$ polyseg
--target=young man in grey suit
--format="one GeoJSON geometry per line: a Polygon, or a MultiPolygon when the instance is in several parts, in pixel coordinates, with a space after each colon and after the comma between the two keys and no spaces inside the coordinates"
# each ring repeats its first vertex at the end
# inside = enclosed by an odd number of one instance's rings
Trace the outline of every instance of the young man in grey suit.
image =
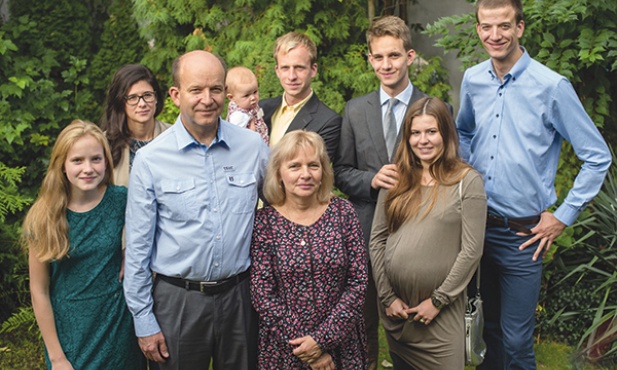
{"type": "Polygon", "coordinates": [[[295,32],[291,32],[279,37],[276,41],[274,49],[274,57],[276,61],[276,73],[284,90],[284,95],[262,100],[258,102],[264,113],[264,120],[269,129],[270,137],[270,145],[274,146],[286,133],[294,130],[303,129],[317,133],[324,139],[330,160],[334,160],[339,140],[341,125],[341,116],[322,103],[311,88],[311,82],[317,72],[317,49],[315,44],[308,36],[295,32]]]}
{"type": "MultiPolygon", "coordinates": [[[[391,163],[391,159],[401,139],[399,134],[406,111],[412,103],[426,95],[410,83],[408,69],[415,57],[415,52],[412,48],[410,32],[403,20],[394,16],[387,16],[373,22],[366,33],[369,52],[369,60],[380,82],[380,88],[364,96],[353,99],[347,103],[343,119],[337,157],[334,166],[336,187],[348,195],[359,216],[367,249],[369,241],[378,192],[380,188],[390,189],[398,180],[397,166],[391,163]]],[[[369,369],[376,369],[378,352],[378,300],[372,274],[370,274],[364,313],[367,330],[369,357],[369,369]]]]}

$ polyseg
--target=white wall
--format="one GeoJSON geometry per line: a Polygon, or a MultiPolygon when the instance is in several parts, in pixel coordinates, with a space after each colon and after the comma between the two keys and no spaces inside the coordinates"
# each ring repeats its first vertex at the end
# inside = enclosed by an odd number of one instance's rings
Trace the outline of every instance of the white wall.
{"type": "MultiPolygon", "coordinates": [[[[463,14],[473,12],[474,8],[472,4],[464,0],[419,0],[417,4],[408,3],[408,19],[411,24],[418,23],[424,25],[432,23],[442,17],[463,14]]],[[[444,49],[433,46],[437,38],[431,38],[427,35],[412,31],[412,42],[415,50],[428,58],[435,56],[442,56],[444,65],[448,70],[449,82],[452,87],[451,102],[454,108],[455,114],[458,112],[459,104],[459,94],[463,73],[461,70],[461,64],[456,57],[454,50],[444,55],[444,49]]]]}

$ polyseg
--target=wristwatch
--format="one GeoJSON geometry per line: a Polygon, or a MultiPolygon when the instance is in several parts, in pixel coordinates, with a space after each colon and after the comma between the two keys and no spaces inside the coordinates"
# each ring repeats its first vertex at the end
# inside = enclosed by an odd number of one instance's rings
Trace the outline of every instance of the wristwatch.
{"type": "Polygon", "coordinates": [[[436,308],[439,310],[441,310],[445,305],[445,303],[444,303],[434,295],[432,296],[431,297],[431,301],[435,308],[436,308]]]}

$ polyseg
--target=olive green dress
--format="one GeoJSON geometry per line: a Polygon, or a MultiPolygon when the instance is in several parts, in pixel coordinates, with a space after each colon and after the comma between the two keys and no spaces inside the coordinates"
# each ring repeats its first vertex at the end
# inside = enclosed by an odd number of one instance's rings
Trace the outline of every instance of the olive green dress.
{"type": "MultiPolygon", "coordinates": [[[[453,369],[464,369],[464,296],[466,287],[474,273],[482,253],[486,215],[486,197],[481,176],[471,169],[464,178],[459,191],[459,184],[442,188],[434,208],[422,219],[416,218],[407,220],[395,233],[388,234],[384,203],[387,191],[380,192],[371,235],[370,252],[374,276],[380,301],[380,315],[386,334],[390,350],[416,369],[431,370],[453,369]],[[412,314],[408,320],[393,319],[386,316],[385,310],[398,296],[411,308],[431,297],[433,291],[446,305],[429,325],[414,321],[412,314]]],[[[431,187],[423,187],[422,192],[425,200],[431,194],[431,187]]],[[[419,214],[424,215],[424,207],[419,214]]]]}
{"type": "MultiPolygon", "coordinates": [[[[50,296],[59,340],[67,358],[75,369],[124,369],[128,370],[145,368],[145,361],[137,343],[132,322],[132,317],[126,305],[119,276],[122,259],[121,237],[123,228],[127,194],[127,188],[110,185],[98,205],[90,211],[79,213],[67,210],[69,229],[70,250],[67,257],[50,263],[50,296]]],[[[46,355],[48,368],[52,367],[46,355]]]]}

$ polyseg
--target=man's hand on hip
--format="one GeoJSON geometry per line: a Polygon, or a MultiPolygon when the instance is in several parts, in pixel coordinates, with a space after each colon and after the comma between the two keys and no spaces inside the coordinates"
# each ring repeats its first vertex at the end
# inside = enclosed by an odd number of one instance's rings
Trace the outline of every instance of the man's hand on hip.
{"type": "MultiPolygon", "coordinates": [[[[524,243],[519,248],[519,250],[523,250],[538,241],[540,241],[536,251],[533,256],[532,260],[536,261],[541,252],[543,259],[548,252],[553,242],[563,231],[567,227],[551,213],[547,211],[542,212],[540,222],[533,228],[531,230],[533,237],[524,243]]],[[[523,236],[528,235],[523,233],[517,233],[517,235],[523,236]]]]}

